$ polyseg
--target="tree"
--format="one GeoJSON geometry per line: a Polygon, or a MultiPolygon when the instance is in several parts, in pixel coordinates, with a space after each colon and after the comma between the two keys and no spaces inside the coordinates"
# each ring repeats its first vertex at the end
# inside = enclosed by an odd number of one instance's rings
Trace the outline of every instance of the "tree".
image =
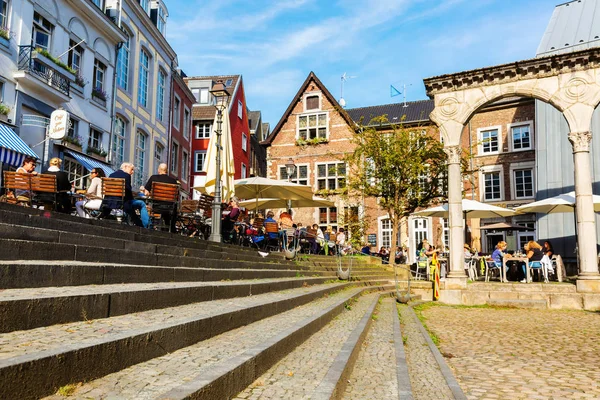
{"type": "Polygon", "coordinates": [[[428,206],[432,201],[445,197],[447,169],[446,162],[447,157],[439,140],[430,136],[421,128],[409,128],[402,125],[391,125],[391,130],[383,132],[376,130],[374,125],[388,123],[386,116],[374,118],[369,125],[359,127],[353,140],[354,150],[344,157],[349,169],[347,184],[349,197],[357,197],[361,195],[378,198],[380,207],[387,211],[392,227],[390,263],[394,263],[394,252],[397,246],[398,227],[401,219],[410,215],[418,208],[428,206]]]}

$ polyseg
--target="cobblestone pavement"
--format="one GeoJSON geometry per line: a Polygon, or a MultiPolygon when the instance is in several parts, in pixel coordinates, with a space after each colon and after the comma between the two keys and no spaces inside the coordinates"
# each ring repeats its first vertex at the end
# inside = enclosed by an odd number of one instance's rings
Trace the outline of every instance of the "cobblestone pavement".
{"type": "Polygon", "coordinates": [[[293,289],[240,298],[227,299],[167,308],[102,319],[54,325],[25,331],[17,331],[0,334],[0,360],[45,351],[65,351],[71,348],[79,348],[110,340],[117,335],[124,336],[131,332],[138,334],[145,329],[150,329],[160,326],[175,325],[215,315],[249,308],[262,304],[294,297],[336,286],[341,284],[323,284],[305,288],[293,289]]]}
{"type": "Polygon", "coordinates": [[[440,348],[468,399],[600,399],[600,313],[575,311],[506,309],[436,306],[422,310],[427,325],[440,339],[440,348]]]}
{"type": "Polygon", "coordinates": [[[398,305],[400,314],[403,339],[406,338],[405,346],[405,350],[413,396],[415,400],[421,399],[426,400],[455,399],[448,386],[444,377],[441,372],[438,364],[430,350],[424,337],[418,327],[419,321],[416,320],[406,305],[398,305]]]}
{"type": "Polygon", "coordinates": [[[384,399],[398,399],[398,382],[396,374],[396,360],[394,340],[394,325],[395,299],[385,297],[379,306],[372,324],[363,344],[347,386],[346,390],[342,398],[347,400],[384,399]]]}
{"type": "Polygon", "coordinates": [[[322,381],[347,339],[358,324],[378,294],[370,294],[361,297],[358,301],[351,306],[351,310],[346,310],[335,318],[326,326],[307,340],[266,372],[246,389],[233,399],[309,399],[314,391],[322,381]]]}
{"type": "Polygon", "coordinates": [[[292,277],[285,277],[283,278],[274,278],[247,280],[219,281],[220,282],[175,282],[143,283],[115,284],[76,286],[32,288],[24,289],[14,289],[0,290],[0,301],[7,301],[37,298],[46,298],[63,297],[85,295],[106,294],[118,292],[130,292],[152,290],[184,288],[224,286],[245,285],[251,285],[298,280],[305,281],[309,284],[322,282],[324,278],[292,277]]]}
{"type": "MultiPolygon", "coordinates": [[[[74,398],[115,399],[149,399],[154,398],[216,367],[219,362],[228,360],[243,353],[247,350],[276,335],[348,296],[361,290],[351,289],[332,294],[286,312],[225,333],[174,352],[136,365],[85,384],[74,392],[74,398]]],[[[57,400],[63,398],[56,395],[48,398],[57,400]]]]}

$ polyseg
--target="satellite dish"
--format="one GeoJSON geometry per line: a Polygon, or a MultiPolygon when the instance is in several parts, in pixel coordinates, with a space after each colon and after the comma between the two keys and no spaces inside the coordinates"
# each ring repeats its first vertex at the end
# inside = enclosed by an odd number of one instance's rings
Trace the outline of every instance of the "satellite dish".
{"type": "Polygon", "coordinates": [[[69,125],[69,113],[64,110],[55,110],[50,117],[50,124],[48,130],[48,136],[50,139],[59,140],[63,139],[67,133],[69,125]]]}
{"type": "Polygon", "coordinates": [[[346,105],[346,101],[342,98],[340,98],[339,103],[342,108],[344,108],[346,105]]]}

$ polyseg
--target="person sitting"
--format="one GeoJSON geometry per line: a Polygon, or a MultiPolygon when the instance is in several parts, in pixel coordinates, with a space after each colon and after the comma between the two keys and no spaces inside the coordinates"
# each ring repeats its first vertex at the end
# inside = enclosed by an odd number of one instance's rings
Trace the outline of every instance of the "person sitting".
{"type": "Polygon", "coordinates": [[[501,241],[499,242],[498,242],[494,251],[491,256],[492,260],[493,261],[495,266],[501,271],[502,271],[503,265],[503,261],[505,258],[509,258],[512,256],[506,252],[507,247],[507,243],[505,241],[501,241]]]}
{"type": "Polygon", "coordinates": [[[473,257],[473,253],[472,253],[469,245],[465,243],[464,246],[464,257],[465,259],[469,259],[473,257]]]}
{"type": "Polygon", "coordinates": [[[367,243],[365,243],[363,247],[361,249],[361,253],[366,255],[370,255],[370,245],[367,243]]]}
{"type": "Polygon", "coordinates": [[[91,183],[86,192],[86,200],[77,201],[75,205],[77,213],[80,217],[89,218],[89,214],[86,213],[85,210],[99,210],[102,203],[102,182],[101,178],[106,176],[104,172],[101,168],[93,168],[90,173],[91,178],[91,183]]]}
{"type": "MultiPolygon", "coordinates": [[[[135,225],[141,226],[145,228],[149,228],[150,220],[149,215],[144,201],[135,199],[134,200],[131,183],[131,177],[134,173],[135,167],[132,163],[125,162],[121,164],[120,169],[111,174],[108,178],[117,178],[124,179],[125,183],[125,195],[123,207],[123,211],[131,218],[135,225]],[[140,215],[137,215],[136,211],[139,211],[140,215]]],[[[108,208],[116,208],[119,206],[115,204],[115,199],[110,199],[107,197],[104,202],[108,208]]]]}
{"type": "Polygon", "coordinates": [[[56,211],[63,213],[70,214],[72,209],[71,202],[68,192],[70,191],[72,186],[69,180],[68,174],[60,169],[62,162],[61,158],[55,157],[49,160],[49,168],[43,173],[57,176],[56,177],[56,185],[57,189],[56,202],[56,211]]]}
{"type": "Polygon", "coordinates": [[[339,253],[339,254],[344,255],[352,248],[346,242],[346,235],[343,228],[339,228],[339,232],[336,237],[336,246],[339,253]]]}
{"type": "MultiPolygon", "coordinates": [[[[165,183],[170,184],[179,184],[179,182],[174,178],[168,175],[168,165],[165,163],[160,163],[157,169],[157,174],[150,176],[145,185],[140,187],[140,192],[146,196],[150,196],[153,182],[165,183]]],[[[176,205],[174,205],[174,209],[170,212],[161,212],[161,217],[165,222],[166,225],[169,226],[170,232],[174,233],[176,230],[175,226],[177,218],[176,217],[176,205]]]]}
{"type": "Polygon", "coordinates": [[[240,214],[240,210],[238,204],[238,200],[236,197],[232,197],[229,202],[226,211],[224,211],[221,220],[221,230],[224,242],[229,243],[235,243],[237,239],[236,231],[234,229],[235,224],[240,214]]]}
{"type": "MultiPolygon", "coordinates": [[[[537,242],[532,240],[527,243],[524,248],[527,251],[526,256],[528,260],[529,266],[530,266],[540,271],[542,266],[541,261],[544,255],[542,250],[542,246],[537,243],[537,242]]],[[[541,275],[539,280],[541,281],[541,275]]],[[[531,276],[530,282],[532,278],[531,276]]],[[[520,281],[523,282],[525,281],[520,281]]]]}
{"type": "MultiPolygon", "coordinates": [[[[37,171],[35,171],[37,160],[32,157],[27,157],[22,161],[22,166],[17,169],[16,173],[22,174],[33,175],[37,175],[37,171]]],[[[15,190],[14,195],[17,201],[24,202],[28,202],[34,195],[28,190],[24,190],[18,189],[20,190],[15,190]]]]}
{"type": "Polygon", "coordinates": [[[403,247],[397,246],[395,254],[395,263],[398,264],[404,264],[406,261],[405,253],[404,252],[402,248],[403,247]]]}
{"type": "Polygon", "coordinates": [[[321,248],[325,248],[326,242],[323,230],[316,224],[314,224],[313,227],[317,232],[317,242],[319,247],[321,248]]]}
{"type": "Polygon", "coordinates": [[[378,254],[379,258],[380,256],[382,260],[382,263],[387,264],[389,261],[389,253],[385,247],[383,246],[382,246],[379,251],[378,254]]]}
{"type": "Polygon", "coordinates": [[[543,253],[551,259],[554,254],[554,252],[552,244],[548,241],[544,241],[544,244],[542,250],[543,253]]]}

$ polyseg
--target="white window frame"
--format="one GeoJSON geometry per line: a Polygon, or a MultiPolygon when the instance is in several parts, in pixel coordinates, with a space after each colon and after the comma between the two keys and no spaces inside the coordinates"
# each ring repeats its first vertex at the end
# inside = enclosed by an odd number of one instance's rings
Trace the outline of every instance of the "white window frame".
{"type": "Polygon", "coordinates": [[[239,119],[243,119],[243,104],[241,100],[238,100],[238,112],[237,112],[239,119]]]}
{"type": "Polygon", "coordinates": [[[191,116],[191,112],[189,108],[185,105],[184,106],[183,127],[183,131],[182,133],[184,138],[188,140],[189,140],[190,136],[191,116]]]}
{"type": "Polygon", "coordinates": [[[143,107],[147,108],[148,104],[148,85],[149,81],[150,59],[150,55],[145,49],[141,49],[140,53],[139,66],[139,78],[138,97],[138,101],[143,107]],[[145,59],[145,63],[143,62],[145,59]]]}
{"type": "MultiPolygon", "coordinates": [[[[290,177],[289,181],[293,183],[310,185],[310,163],[303,163],[301,164],[297,164],[293,175],[290,177]],[[298,175],[300,168],[306,168],[306,178],[299,178],[298,175]],[[306,181],[306,183],[302,182],[306,181]]],[[[284,165],[278,165],[278,179],[288,181],[286,166],[284,165]]]]}
{"type": "Polygon", "coordinates": [[[527,151],[534,150],[534,133],[533,129],[534,125],[532,120],[525,121],[512,123],[507,124],[507,134],[509,137],[508,139],[509,151],[514,152],[527,151]],[[528,148],[516,149],[514,147],[514,139],[512,129],[522,126],[529,126],[529,142],[530,146],[528,148]]]}
{"type": "Polygon", "coordinates": [[[488,202],[488,203],[504,201],[505,197],[504,178],[504,169],[502,165],[492,165],[490,166],[485,166],[480,168],[479,175],[480,197],[480,202],[488,202]],[[500,198],[487,200],[485,198],[485,186],[484,175],[490,173],[499,173],[500,177],[500,198]]]}
{"type": "Polygon", "coordinates": [[[509,168],[510,174],[510,180],[511,198],[515,200],[530,199],[535,198],[536,192],[536,186],[535,161],[528,161],[530,162],[512,163],[509,168]],[[532,192],[532,196],[517,197],[517,192],[515,172],[520,170],[531,170],[532,174],[532,184],[533,188],[532,192]]]}
{"type": "Polygon", "coordinates": [[[181,111],[181,99],[176,95],[174,96],[173,107],[173,126],[178,130],[180,129],[181,111]]]}
{"type": "Polygon", "coordinates": [[[329,162],[323,162],[315,163],[315,172],[314,170],[315,178],[315,190],[334,190],[343,189],[347,187],[347,180],[348,166],[344,162],[336,161],[329,162]],[[329,175],[329,164],[336,164],[336,169],[339,168],[340,163],[345,165],[345,175],[341,175],[336,171],[335,176],[331,177],[329,175]],[[319,177],[319,166],[325,165],[326,171],[326,177],[319,177]],[[329,179],[335,179],[335,188],[329,187],[329,179]],[[319,188],[319,180],[325,180],[325,188],[319,188]],[[340,178],[343,178],[344,182],[344,186],[340,186],[339,181],[340,178]]]}
{"type": "Polygon", "coordinates": [[[337,230],[340,224],[340,216],[339,209],[336,205],[332,207],[321,207],[317,208],[317,217],[316,219],[320,228],[325,228],[328,226],[332,226],[332,228],[337,230]],[[327,209],[326,215],[327,217],[327,223],[321,223],[320,210],[323,208],[327,209]],[[337,221],[333,222],[330,217],[332,208],[336,208],[336,220],[337,221]]]}
{"type": "Polygon", "coordinates": [[[377,223],[378,229],[377,236],[378,246],[377,251],[382,247],[387,247],[391,248],[391,238],[393,233],[393,229],[389,215],[385,215],[387,216],[382,216],[377,218],[378,224],[377,223]]]}
{"type": "Polygon", "coordinates": [[[205,150],[199,150],[194,152],[194,172],[197,173],[204,172],[205,163],[206,161],[206,157],[207,151],[205,150]],[[198,169],[198,157],[202,158],[202,165],[201,169],[198,169]]]}
{"type": "Polygon", "coordinates": [[[1,104],[4,100],[4,95],[5,81],[0,79],[0,102],[1,104]]]}
{"type": "MultiPolygon", "coordinates": [[[[82,75],[81,69],[83,64],[83,53],[84,53],[83,49],[80,45],[76,45],[77,43],[75,40],[71,39],[69,41],[69,45],[71,48],[68,55],[69,66],[76,71],[78,75],[82,75]]],[[[1,28],[1,23],[0,26],[1,28]]]]}
{"type": "Polygon", "coordinates": [[[107,70],[107,66],[103,62],[96,58],[94,60],[94,75],[93,77],[94,81],[94,85],[93,89],[99,89],[105,92],[105,79],[107,70]]]}
{"type": "Polygon", "coordinates": [[[211,137],[212,131],[212,123],[208,122],[206,123],[196,123],[194,127],[195,127],[195,138],[198,139],[208,139],[211,137]],[[202,127],[202,129],[198,128],[202,127]]]}
{"type": "Polygon", "coordinates": [[[210,104],[210,95],[209,88],[207,87],[202,87],[197,89],[199,90],[198,100],[197,100],[199,104],[210,104]]]}
{"type": "Polygon", "coordinates": [[[306,117],[306,128],[302,128],[302,130],[306,129],[306,139],[302,139],[304,140],[311,139],[310,134],[310,117],[316,114],[317,123],[315,129],[317,129],[316,136],[318,139],[319,135],[319,128],[323,126],[319,125],[319,115],[325,115],[325,135],[324,139],[329,139],[329,112],[325,111],[316,111],[318,112],[305,113],[297,115],[296,126],[296,140],[301,139],[300,132],[301,131],[300,124],[300,119],[306,117]]]}
{"type": "Polygon", "coordinates": [[[167,75],[165,71],[161,68],[159,68],[157,79],[157,97],[156,114],[158,120],[163,121],[164,115],[164,104],[166,83],[167,79],[167,75]]]}
{"type": "Polygon", "coordinates": [[[189,173],[189,154],[186,150],[182,150],[182,160],[181,173],[180,177],[182,181],[186,182],[188,181],[189,173]]]}
{"type": "Polygon", "coordinates": [[[498,154],[502,152],[503,145],[502,136],[503,136],[502,129],[502,125],[496,126],[490,126],[477,129],[478,151],[478,156],[485,156],[498,154]],[[483,152],[483,133],[485,132],[492,131],[497,129],[498,141],[498,150],[491,152],[483,152]]]}
{"type": "Polygon", "coordinates": [[[243,179],[247,177],[247,169],[246,164],[242,163],[241,166],[241,179],[243,179]]]}
{"type": "Polygon", "coordinates": [[[117,83],[123,90],[128,91],[129,66],[130,44],[131,36],[125,31],[126,38],[119,50],[117,57],[117,83]]]}
{"type": "Polygon", "coordinates": [[[243,151],[246,152],[247,150],[247,137],[246,133],[242,132],[242,142],[241,146],[243,151]]]}
{"type": "Polygon", "coordinates": [[[85,186],[84,182],[86,174],[85,170],[81,164],[75,160],[69,157],[65,157],[64,160],[63,171],[67,172],[69,181],[73,183],[75,187],[81,189],[85,186]]]}
{"type": "Polygon", "coordinates": [[[155,142],[154,154],[154,158],[157,163],[158,164],[163,162],[165,146],[161,143],[157,142],[155,142]]]}
{"type": "Polygon", "coordinates": [[[139,3],[143,10],[148,14],[150,13],[150,0],[139,0],[139,3]]]}
{"type": "Polygon", "coordinates": [[[53,33],[55,26],[42,15],[36,11],[34,11],[34,16],[32,30],[32,43],[34,47],[39,47],[48,51],[51,51],[52,43],[52,39],[53,33]],[[36,32],[39,32],[48,36],[48,43],[47,47],[39,45],[35,40],[36,32]],[[41,22],[38,22],[35,17],[35,14],[38,14],[41,19],[41,22]],[[50,28],[43,27],[45,21],[49,26],[50,24],[50,28]]]}
{"type": "Polygon", "coordinates": [[[93,126],[90,126],[89,133],[88,143],[88,147],[90,147],[98,150],[102,150],[103,141],[104,133],[102,130],[93,126]]]}
{"type": "Polygon", "coordinates": [[[157,28],[162,35],[166,37],[166,13],[164,9],[164,8],[159,6],[157,12],[157,28]]]}
{"type": "Polygon", "coordinates": [[[171,145],[170,164],[170,169],[171,173],[177,175],[177,170],[179,159],[179,152],[180,146],[178,142],[174,141],[173,140],[171,145]]]}
{"type": "Polygon", "coordinates": [[[310,92],[304,93],[303,98],[303,112],[306,113],[313,113],[322,111],[322,92],[318,91],[312,91],[314,92],[310,92]],[[307,98],[309,97],[313,97],[315,96],[319,97],[318,98],[318,104],[319,102],[318,108],[314,109],[307,109],[307,98]]]}
{"type": "Polygon", "coordinates": [[[136,133],[135,143],[135,147],[134,162],[135,168],[134,177],[132,187],[138,187],[144,185],[144,179],[146,175],[146,167],[147,169],[146,157],[148,146],[149,135],[139,129],[136,133]],[[143,136],[143,148],[140,144],[142,140],[140,140],[143,136]]]}
{"type": "Polygon", "coordinates": [[[112,157],[111,161],[114,166],[120,166],[124,162],[125,158],[125,141],[127,126],[127,121],[118,115],[115,120],[115,124],[113,132],[112,153],[112,157]]]}
{"type": "Polygon", "coordinates": [[[10,29],[9,18],[10,17],[11,1],[9,0],[1,0],[0,3],[0,28],[10,29]],[[3,10],[1,5],[5,5],[5,9],[3,10]]]}
{"type": "Polygon", "coordinates": [[[416,251],[417,247],[420,242],[420,238],[424,237],[431,241],[433,237],[432,234],[432,218],[428,217],[409,217],[408,223],[409,237],[409,259],[411,263],[416,261],[416,251]],[[418,220],[426,221],[426,227],[417,229],[415,226],[415,221],[420,221],[418,220]],[[417,237],[417,232],[419,234],[417,237]]]}

